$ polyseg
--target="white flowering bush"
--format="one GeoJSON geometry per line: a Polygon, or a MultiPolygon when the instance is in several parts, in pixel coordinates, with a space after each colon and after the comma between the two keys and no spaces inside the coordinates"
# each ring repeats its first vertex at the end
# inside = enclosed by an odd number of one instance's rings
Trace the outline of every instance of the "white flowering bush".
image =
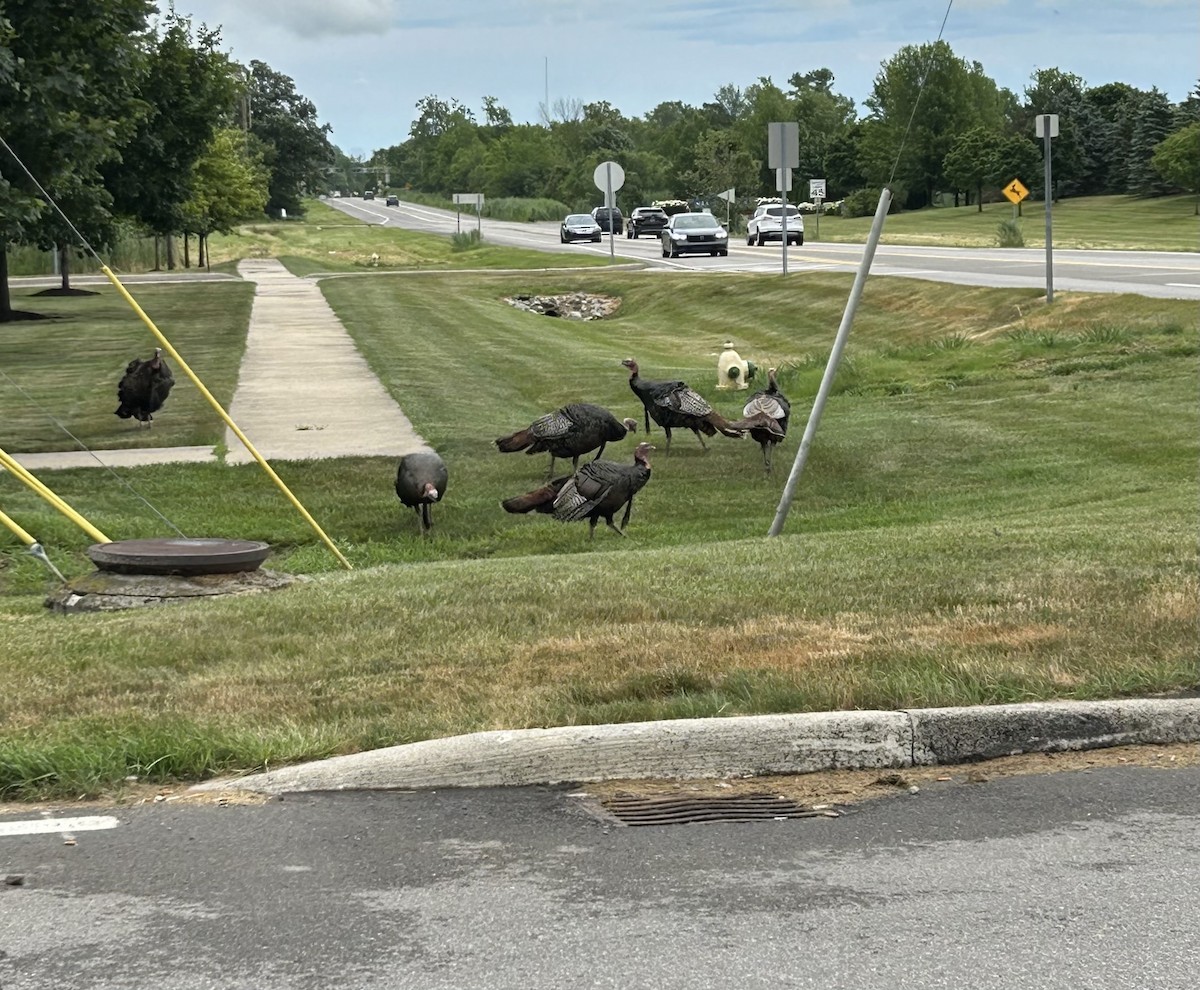
{"type": "Polygon", "coordinates": [[[673,199],[653,201],[650,205],[663,209],[668,215],[672,215],[683,212],[688,212],[689,207],[687,200],[673,199]]]}

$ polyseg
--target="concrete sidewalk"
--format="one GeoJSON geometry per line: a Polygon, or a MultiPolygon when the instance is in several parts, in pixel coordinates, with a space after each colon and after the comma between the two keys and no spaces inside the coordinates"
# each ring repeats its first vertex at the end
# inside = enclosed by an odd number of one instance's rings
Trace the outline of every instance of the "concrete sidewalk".
{"type": "MultiPolygon", "coordinates": [[[[291,275],[275,258],[240,261],[239,274],[256,285],[246,347],[229,413],[260,454],[269,460],[307,460],[352,456],[401,456],[427,446],[368,365],[314,282],[291,275]]],[[[79,450],[14,455],[19,464],[31,471],[86,467],[125,467],[148,464],[216,461],[212,447],[134,447],[117,449],[79,450]]],[[[227,464],[249,463],[253,458],[233,432],[226,429],[227,464]]],[[[176,388],[191,387],[190,381],[177,373],[176,388]]]]}
{"type": "Polygon", "coordinates": [[[192,790],[221,791],[235,789],[272,794],[306,791],[514,786],[618,780],[689,779],[795,774],[837,769],[875,769],[958,764],[1024,753],[1097,749],[1122,745],[1200,742],[1200,697],[1096,702],[1057,702],[893,711],[855,711],[692,719],[488,732],[431,740],[339,757],[239,778],[214,780],[192,790]]]}
{"type": "MultiPolygon", "coordinates": [[[[237,271],[257,286],[239,379],[229,411],[233,419],[265,458],[302,460],[349,456],[400,456],[427,446],[364,360],[315,283],[293,276],[275,258],[240,261],[237,271]]],[[[236,436],[227,429],[228,463],[244,463],[252,459],[236,436]]]]}

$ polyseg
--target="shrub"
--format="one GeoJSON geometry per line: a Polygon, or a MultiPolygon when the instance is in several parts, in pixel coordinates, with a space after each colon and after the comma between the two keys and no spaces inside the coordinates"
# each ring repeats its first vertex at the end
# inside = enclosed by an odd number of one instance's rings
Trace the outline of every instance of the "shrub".
{"type": "Polygon", "coordinates": [[[476,229],[465,232],[454,233],[451,238],[451,243],[452,251],[457,252],[461,252],[475,249],[479,247],[481,243],[480,232],[476,229]]]}
{"type": "Polygon", "coordinates": [[[998,222],[996,235],[998,246],[1003,247],[1024,247],[1025,243],[1019,222],[1014,217],[998,222]]]}
{"type": "MultiPolygon", "coordinates": [[[[882,188],[875,187],[856,190],[845,197],[841,203],[841,212],[843,216],[850,217],[874,216],[882,193],[882,188]]],[[[889,208],[889,212],[896,212],[897,197],[893,196],[889,208]]]]}

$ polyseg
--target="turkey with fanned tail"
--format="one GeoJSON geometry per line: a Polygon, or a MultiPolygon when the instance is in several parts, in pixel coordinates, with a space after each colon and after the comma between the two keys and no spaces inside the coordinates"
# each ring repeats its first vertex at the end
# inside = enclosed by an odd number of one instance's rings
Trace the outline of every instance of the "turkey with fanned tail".
{"type": "Polygon", "coordinates": [[[790,403],[786,396],[777,388],[777,369],[771,367],[768,371],[768,387],[752,395],[743,407],[743,415],[747,417],[758,416],[765,416],[777,427],[777,431],[764,426],[755,426],[750,429],[750,437],[761,445],[765,470],[769,473],[772,469],[772,450],[786,435],[790,413],[790,403]]]}
{"type": "Polygon", "coordinates": [[[702,447],[707,450],[702,434],[712,437],[719,432],[728,437],[740,438],[746,430],[757,426],[772,432],[772,424],[769,417],[757,415],[734,422],[728,420],[714,409],[702,396],[682,381],[658,381],[641,379],[637,362],[630,358],[621,362],[630,372],[629,384],[644,406],[646,430],[648,434],[650,418],[662,427],[666,436],[666,455],[669,456],[672,432],[672,428],[688,428],[695,434],[702,447]]]}
{"type": "Polygon", "coordinates": [[[633,498],[649,482],[651,471],[648,456],[655,446],[644,442],[639,444],[634,453],[634,463],[630,465],[599,459],[588,462],[571,475],[560,477],[533,491],[502,501],[502,508],[511,513],[527,513],[533,511],[552,515],[563,522],[587,519],[589,523],[589,539],[593,538],[597,522],[603,517],[607,526],[623,537],[630,518],[633,498]],[[613,518],[623,507],[625,511],[620,526],[614,525],[613,518]]]}

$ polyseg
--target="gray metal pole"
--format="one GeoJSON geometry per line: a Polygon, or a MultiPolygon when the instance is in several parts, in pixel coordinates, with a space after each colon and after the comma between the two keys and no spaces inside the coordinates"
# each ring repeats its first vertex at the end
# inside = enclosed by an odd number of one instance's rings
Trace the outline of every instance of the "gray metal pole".
{"type": "Polygon", "coordinates": [[[780,174],[781,178],[780,185],[782,235],[781,239],[782,247],[782,272],[785,277],[788,273],[788,240],[787,211],[788,199],[786,186],[788,185],[786,170],[781,170],[780,174]]]}
{"type": "Polygon", "coordinates": [[[891,191],[885,187],[881,195],[870,233],[834,344],[799,447],[768,535],[773,537],[780,535],[800,478],[844,348],[881,233],[891,198],[891,191]]]}
{"type": "Polygon", "coordinates": [[[606,180],[606,197],[607,217],[609,228],[610,263],[615,261],[614,226],[614,220],[613,211],[615,207],[613,196],[611,170],[611,163],[607,163],[605,168],[606,180]]]}
{"type": "Polygon", "coordinates": [[[1045,211],[1045,246],[1046,268],[1046,297],[1047,303],[1053,302],[1052,219],[1052,185],[1050,115],[1043,115],[1044,155],[1045,211]]]}

